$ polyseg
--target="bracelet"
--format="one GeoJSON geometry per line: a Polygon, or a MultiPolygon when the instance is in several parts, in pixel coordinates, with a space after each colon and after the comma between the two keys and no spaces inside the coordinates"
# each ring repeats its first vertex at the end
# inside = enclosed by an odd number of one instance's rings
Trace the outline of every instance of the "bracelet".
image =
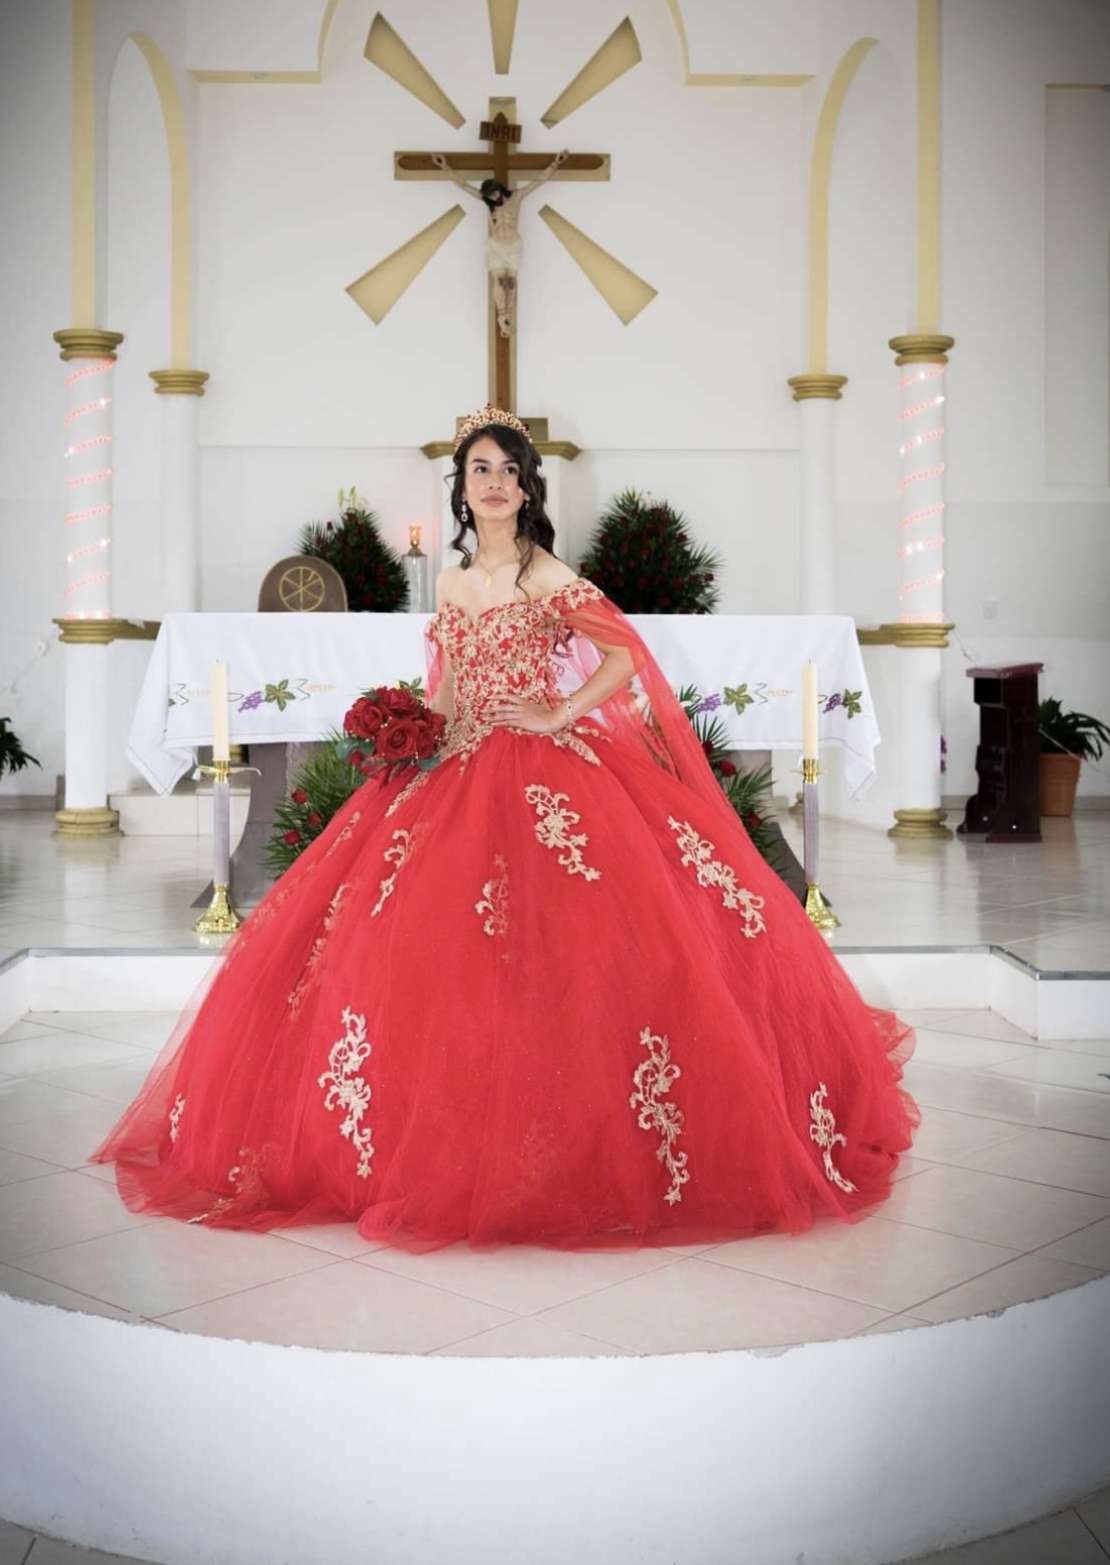
{"type": "Polygon", "coordinates": [[[572,698],[566,698],[564,705],[566,709],[566,721],[560,726],[564,729],[573,723],[574,717],[574,713],[572,703],[572,698]]]}

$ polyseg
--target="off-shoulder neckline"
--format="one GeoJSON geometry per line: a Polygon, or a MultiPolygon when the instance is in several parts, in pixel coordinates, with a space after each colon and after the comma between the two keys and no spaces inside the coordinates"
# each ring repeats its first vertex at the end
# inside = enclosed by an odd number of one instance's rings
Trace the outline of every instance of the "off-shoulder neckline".
{"type": "Polygon", "coordinates": [[[477,626],[486,615],[509,608],[533,608],[589,579],[581,577],[576,578],[534,598],[507,600],[503,603],[495,604],[480,612],[476,618],[472,618],[463,606],[452,600],[448,600],[434,613],[433,618],[437,618],[448,609],[456,609],[471,627],[477,626]]]}

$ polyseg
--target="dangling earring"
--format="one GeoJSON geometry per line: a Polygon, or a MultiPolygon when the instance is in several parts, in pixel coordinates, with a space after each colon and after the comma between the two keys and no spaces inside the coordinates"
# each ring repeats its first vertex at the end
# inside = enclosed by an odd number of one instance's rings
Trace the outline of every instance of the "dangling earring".
{"type": "Polygon", "coordinates": [[[461,524],[464,529],[469,526],[470,520],[470,515],[467,503],[464,498],[461,503],[460,514],[460,518],[461,524]]]}

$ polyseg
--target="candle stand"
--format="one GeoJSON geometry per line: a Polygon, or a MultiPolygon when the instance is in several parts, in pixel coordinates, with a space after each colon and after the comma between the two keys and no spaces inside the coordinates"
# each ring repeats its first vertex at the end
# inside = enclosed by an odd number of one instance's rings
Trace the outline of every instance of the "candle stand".
{"type": "Polygon", "coordinates": [[[805,911],[814,926],[826,940],[831,940],[833,931],[840,926],[840,921],[832,911],[821,892],[818,883],[819,837],[819,803],[818,780],[821,769],[816,758],[803,758],[802,766],[803,786],[803,857],[806,886],[805,911]]]}

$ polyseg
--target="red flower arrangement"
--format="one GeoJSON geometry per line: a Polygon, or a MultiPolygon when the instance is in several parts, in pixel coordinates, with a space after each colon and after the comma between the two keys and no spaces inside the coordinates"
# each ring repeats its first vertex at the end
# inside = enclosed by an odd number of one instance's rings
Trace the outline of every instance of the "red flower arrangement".
{"type": "Polygon", "coordinates": [[[288,797],[275,809],[274,832],[267,847],[267,861],[274,873],[283,873],[326,829],[335,815],[366,780],[377,775],[383,784],[399,772],[413,768],[428,769],[437,765],[446,727],[445,716],[431,711],[420,698],[418,682],[412,685],[380,686],[363,692],[345,714],[342,733],[332,733],[324,744],[305,762],[288,797]]]}
{"type": "Polygon", "coordinates": [[[433,763],[446,727],[446,717],[430,710],[405,686],[379,686],[367,691],[351,706],[344,719],[344,733],[347,743],[347,759],[367,776],[381,772],[383,783],[405,766],[433,763]]]}

